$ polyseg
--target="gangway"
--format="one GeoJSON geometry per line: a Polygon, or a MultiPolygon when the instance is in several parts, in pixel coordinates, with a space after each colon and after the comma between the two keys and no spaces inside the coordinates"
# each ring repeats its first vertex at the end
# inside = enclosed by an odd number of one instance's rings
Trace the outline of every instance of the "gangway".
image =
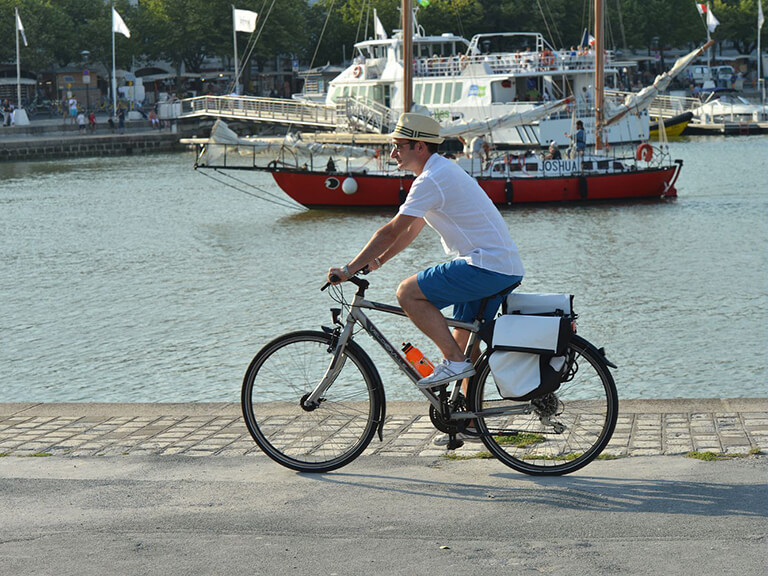
{"type": "Polygon", "coordinates": [[[337,128],[337,110],[335,106],[285,99],[244,96],[201,96],[181,100],[181,118],[208,117],[229,120],[241,120],[274,124],[293,125],[332,130],[337,128]]]}

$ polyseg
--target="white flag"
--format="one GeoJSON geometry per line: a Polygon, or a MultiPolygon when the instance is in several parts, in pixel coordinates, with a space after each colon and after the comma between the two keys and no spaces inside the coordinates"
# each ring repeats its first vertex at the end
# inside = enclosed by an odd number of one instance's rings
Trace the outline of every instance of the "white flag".
{"type": "Polygon", "coordinates": [[[379,19],[377,15],[376,9],[374,9],[374,19],[375,35],[376,39],[387,39],[387,34],[385,29],[379,19]]]}
{"type": "Polygon", "coordinates": [[[255,30],[257,17],[257,13],[249,10],[234,9],[234,21],[235,31],[252,33],[255,30]]]}
{"type": "Polygon", "coordinates": [[[112,12],[113,14],[113,32],[117,32],[122,34],[129,39],[131,35],[129,29],[119,14],[113,6],[112,12]]]}
{"type": "Polygon", "coordinates": [[[27,40],[25,35],[25,31],[19,15],[17,9],[16,14],[16,19],[17,29],[20,33],[24,43],[24,47],[28,46],[27,40]]]}
{"type": "Polygon", "coordinates": [[[708,30],[709,28],[710,33],[714,33],[715,29],[720,23],[714,15],[712,11],[711,6],[708,6],[707,15],[707,19],[706,19],[708,30]]]}
{"type": "Polygon", "coordinates": [[[764,16],[762,8],[761,0],[758,0],[758,29],[760,30],[762,27],[764,23],[764,16]]]}

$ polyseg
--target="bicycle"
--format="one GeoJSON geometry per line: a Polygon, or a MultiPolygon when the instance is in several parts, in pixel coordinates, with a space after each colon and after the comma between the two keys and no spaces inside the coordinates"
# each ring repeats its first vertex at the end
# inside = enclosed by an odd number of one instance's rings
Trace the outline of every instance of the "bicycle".
{"type": "MultiPolygon", "coordinates": [[[[245,373],[241,399],[245,424],[256,443],[269,457],[285,467],[304,472],[325,472],[340,468],[360,456],[377,433],[381,442],[386,418],[386,402],[383,384],[374,363],[353,337],[358,326],[371,336],[414,384],[422,377],[385,337],[362,310],[406,316],[401,308],[364,299],[369,281],[353,276],[349,281],[358,287],[351,304],[345,300],[340,286],[332,291],[341,308],[331,308],[333,326],[323,326],[321,331],[296,331],[276,338],[259,350],[245,373]],[[342,320],[342,308],[347,310],[346,318],[342,320]]],[[[476,373],[468,382],[465,397],[461,381],[433,390],[420,390],[430,403],[429,415],[436,429],[449,434],[449,450],[462,445],[456,434],[477,435],[496,458],[517,471],[533,475],[561,475],[576,471],[595,459],[610,441],[618,414],[618,395],[605,352],[574,333],[568,346],[563,380],[556,391],[525,402],[501,398],[488,363],[491,350],[486,348],[475,363],[476,373]]],[[[449,326],[470,331],[466,352],[468,359],[479,344],[484,302],[475,320],[471,324],[448,319],[449,326]]]]}

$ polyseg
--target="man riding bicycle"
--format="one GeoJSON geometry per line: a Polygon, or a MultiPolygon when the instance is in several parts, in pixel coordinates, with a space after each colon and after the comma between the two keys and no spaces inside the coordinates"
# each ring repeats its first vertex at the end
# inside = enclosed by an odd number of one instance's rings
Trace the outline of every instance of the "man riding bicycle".
{"type": "MultiPolygon", "coordinates": [[[[475,370],[464,354],[469,333],[457,328],[452,335],[441,309],[453,304],[455,320],[470,323],[476,317],[482,299],[498,293],[522,280],[524,269],[516,246],[500,213],[474,179],[456,164],[438,154],[438,146],[444,139],[439,136],[439,123],[430,117],[413,113],[403,113],[391,137],[393,146],[390,156],[397,162],[398,168],[412,171],[416,177],[405,200],[394,218],[377,230],[359,254],[345,266],[328,270],[328,280],[334,283],[347,280],[366,266],[375,270],[408,246],[427,224],[439,234],[446,253],[454,257],[451,261],[431,267],[402,281],[397,289],[397,299],[410,320],[438,346],[444,358],[432,374],[419,380],[418,386],[423,389],[430,389],[474,375],[475,370]]],[[[504,297],[498,296],[487,303],[484,314],[485,320],[492,320],[504,297]]]]}

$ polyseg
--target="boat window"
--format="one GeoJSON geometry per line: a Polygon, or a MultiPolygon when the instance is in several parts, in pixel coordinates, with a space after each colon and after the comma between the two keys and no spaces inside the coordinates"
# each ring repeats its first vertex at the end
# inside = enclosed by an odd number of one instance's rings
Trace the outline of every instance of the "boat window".
{"type": "Polygon", "coordinates": [[[461,98],[462,94],[462,90],[463,84],[462,82],[456,82],[454,85],[454,89],[453,102],[457,101],[461,98]]]}
{"type": "Polygon", "coordinates": [[[436,104],[440,104],[442,99],[442,94],[443,84],[441,83],[436,83],[435,86],[433,99],[432,103],[436,104]]]}
{"type": "Polygon", "coordinates": [[[423,88],[422,84],[416,84],[414,87],[414,99],[413,97],[414,102],[422,104],[423,103],[421,99],[422,92],[422,88],[423,88]]]}
{"type": "Polygon", "coordinates": [[[373,88],[373,98],[376,102],[381,103],[383,103],[383,90],[381,85],[375,85],[373,88]]]}
{"type": "Polygon", "coordinates": [[[432,83],[428,83],[424,85],[424,94],[423,103],[430,103],[431,101],[432,89],[432,83]]]}
{"type": "Polygon", "coordinates": [[[444,91],[443,99],[442,104],[448,104],[452,102],[453,91],[453,87],[455,83],[449,83],[451,82],[445,84],[444,91]]]}

